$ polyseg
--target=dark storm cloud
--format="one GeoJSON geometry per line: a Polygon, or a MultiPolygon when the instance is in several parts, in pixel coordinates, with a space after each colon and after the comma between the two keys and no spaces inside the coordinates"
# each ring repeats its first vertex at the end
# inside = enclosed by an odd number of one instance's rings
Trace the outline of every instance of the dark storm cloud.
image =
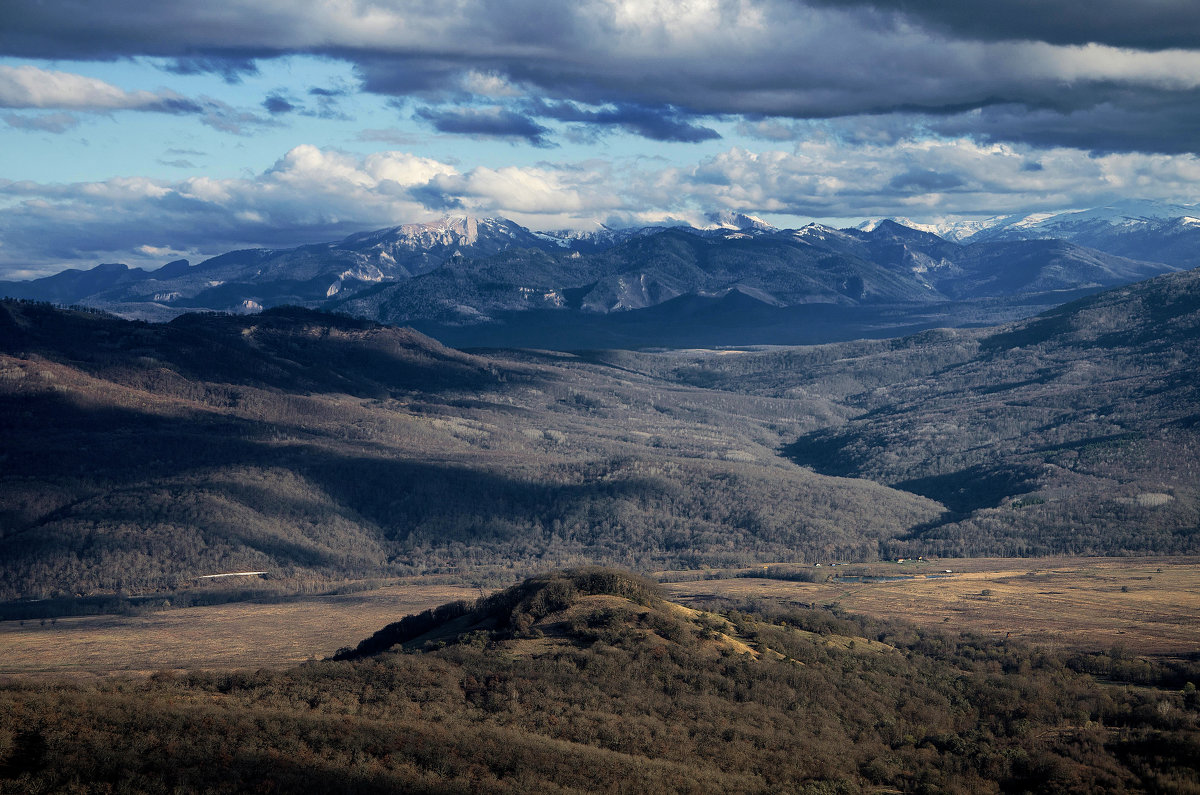
{"type": "Polygon", "coordinates": [[[263,5],[254,9],[220,0],[207,3],[166,2],[149,5],[142,0],[106,0],[102,3],[81,3],[70,0],[4,0],[4,24],[0,26],[0,52],[17,57],[51,59],[109,60],[139,56],[163,57],[169,60],[161,68],[180,74],[216,73],[232,83],[257,72],[254,59],[285,54],[289,48],[274,46],[273,41],[286,34],[296,18],[295,9],[263,5]]]}
{"type": "Polygon", "coordinates": [[[423,107],[415,113],[415,117],[428,123],[440,132],[474,136],[523,139],[536,146],[548,146],[545,136],[550,131],[526,115],[503,109],[457,109],[441,110],[423,107]]]}
{"type": "Polygon", "coordinates": [[[530,104],[530,113],[566,122],[584,123],[592,125],[619,127],[630,133],[653,140],[668,142],[696,142],[722,138],[715,130],[692,123],[676,108],[653,108],[627,104],[622,104],[612,108],[593,110],[582,108],[572,102],[539,102],[530,104]]]}
{"type": "Polygon", "coordinates": [[[1140,49],[1195,48],[1200,40],[1200,4],[1192,0],[1021,0],[988,0],[984,2],[964,2],[958,0],[810,0],[811,4],[837,8],[859,8],[900,15],[948,34],[989,41],[1008,40],[1031,40],[1063,45],[1095,43],[1140,49]]]}
{"type": "MultiPolygon", "coordinates": [[[[632,4],[595,0],[553,5],[533,0],[465,0],[452,4],[421,0],[402,3],[240,2],[233,0],[147,5],[140,0],[83,4],[66,0],[6,0],[0,35],[0,55],[42,59],[159,57],[173,70],[214,72],[232,81],[255,69],[255,60],[300,53],[343,59],[353,64],[364,91],[428,104],[496,102],[509,110],[487,117],[463,111],[424,111],[422,117],[443,131],[546,142],[535,112],[520,113],[517,97],[550,103],[567,123],[599,130],[620,129],[658,141],[702,141],[716,136],[703,119],[823,119],[856,116],[923,115],[936,125],[965,111],[985,110],[970,133],[992,140],[1068,145],[1104,151],[1196,152],[1195,136],[1186,127],[1200,80],[1200,3],[1195,0],[960,0],[700,0],[686,5],[660,0],[632,4]],[[1107,120],[1115,122],[1116,130],[1093,126],[1107,120]]],[[[784,128],[762,127],[763,136],[784,135],[784,128]]]]}
{"type": "Polygon", "coordinates": [[[452,95],[462,93],[461,78],[465,70],[469,68],[469,61],[449,61],[436,57],[419,57],[402,54],[350,53],[345,56],[354,62],[365,92],[397,97],[418,96],[433,99],[445,99],[452,95]]]}
{"type": "Polygon", "coordinates": [[[443,211],[463,209],[464,205],[460,199],[442,190],[435,185],[431,183],[426,185],[415,187],[409,190],[410,196],[427,208],[434,211],[443,211]]]}
{"type": "Polygon", "coordinates": [[[258,74],[258,68],[253,58],[240,55],[217,54],[180,57],[175,58],[162,66],[165,70],[175,74],[187,75],[209,73],[220,75],[226,82],[232,84],[239,83],[244,77],[258,74]]]}
{"type": "Polygon", "coordinates": [[[282,93],[276,92],[267,96],[262,105],[267,111],[273,115],[285,114],[297,110],[298,106],[291,101],[282,93]]]}
{"type": "Polygon", "coordinates": [[[1150,91],[1114,92],[1110,100],[1077,107],[1033,108],[1010,104],[987,107],[974,112],[939,119],[930,123],[932,130],[944,135],[966,135],[985,141],[1014,141],[1040,147],[1063,146],[1084,149],[1099,153],[1150,152],[1177,154],[1200,152],[1200,89],[1166,94],[1150,91]]]}
{"type": "Polygon", "coordinates": [[[954,189],[964,185],[964,179],[958,175],[928,170],[913,170],[895,176],[888,183],[888,188],[899,193],[936,193],[954,189]]]}

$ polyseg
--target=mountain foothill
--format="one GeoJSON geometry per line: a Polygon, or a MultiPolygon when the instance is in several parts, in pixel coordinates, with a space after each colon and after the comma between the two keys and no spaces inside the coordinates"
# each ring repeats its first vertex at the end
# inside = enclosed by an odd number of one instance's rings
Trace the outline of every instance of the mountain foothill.
{"type": "Polygon", "coordinates": [[[291,583],[436,572],[502,578],[548,567],[598,562],[640,570],[871,559],[910,555],[1153,554],[1197,552],[1197,324],[1200,320],[1200,276],[1187,270],[1090,296],[1029,319],[995,327],[932,330],[905,337],[796,347],[647,351],[454,350],[414,330],[294,306],[248,315],[186,314],[164,324],[125,320],[100,312],[11,299],[0,305],[0,394],[4,439],[0,590],[7,599],[153,593],[189,587],[201,574],[260,569],[291,583]]]}

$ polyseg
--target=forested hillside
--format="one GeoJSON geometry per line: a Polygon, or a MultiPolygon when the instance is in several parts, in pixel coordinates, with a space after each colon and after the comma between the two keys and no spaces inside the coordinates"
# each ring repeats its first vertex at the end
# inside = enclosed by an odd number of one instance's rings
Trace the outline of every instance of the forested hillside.
{"type": "Polygon", "coordinates": [[[1195,551],[1200,543],[1200,437],[1196,420],[1200,397],[1200,274],[1189,270],[1071,303],[1030,320],[989,329],[932,331],[897,339],[751,351],[726,355],[680,352],[671,356],[624,352],[591,353],[596,360],[711,389],[802,401],[818,396],[837,403],[853,417],[803,435],[783,450],[791,459],[825,474],[870,479],[939,501],[948,511],[934,523],[881,546],[881,555],[1169,554],[1195,551]]]}
{"type": "Polygon", "coordinates": [[[807,434],[789,448],[789,455],[825,473],[871,478],[943,502],[958,520],[914,534],[910,548],[945,553],[1037,554],[1048,550],[1086,554],[1194,551],[1200,524],[1200,444],[1197,409],[1200,404],[1200,273],[1186,272],[1075,302],[1021,324],[972,335],[959,344],[972,354],[901,382],[874,385],[853,399],[866,413],[844,425],[807,434]]]}
{"type": "Polygon", "coordinates": [[[256,317],[190,316],[159,326],[11,301],[0,306],[4,453],[0,482],[2,590],[6,597],[161,591],[190,585],[201,574],[266,569],[274,579],[343,578],[440,571],[472,576],[588,561],[609,561],[640,569],[877,555],[878,542],[938,517],[941,507],[927,499],[871,483],[819,476],[777,456],[778,447],[799,434],[843,418],[843,408],[823,398],[795,401],[700,389],[564,354],[466,355],[408,331],[302,310],[276,310],[256,317]]]}
{"type": "Polygon", "coordinates": [[[485,580],[560,565],[602,561],[641,570],[928,555],[1175,554],[1200,550],[1200,480],[1196,471],[1200,275],[1188,271],[1106,293],[1009,326],[799,348],[643,353],[458,352],[409,330],[297,308],[248,317],[189,315],[159,326],[15,301],[0,305],[0,422],[6,443],[0,470],[0,592],[5,598],[165,592],[187,587],[206,574],[250,569],[291,584],[422,572],[485,580]]]}

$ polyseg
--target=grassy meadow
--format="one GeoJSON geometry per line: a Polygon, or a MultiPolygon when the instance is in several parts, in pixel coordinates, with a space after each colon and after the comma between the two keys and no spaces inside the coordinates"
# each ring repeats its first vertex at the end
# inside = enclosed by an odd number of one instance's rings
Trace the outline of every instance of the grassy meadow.
{"type": "MultiPolygon", "coordinates": [[[[786,605],[836,606],[846,613],[913,623],[917,626],[1014,638],[1057,651],[1096,652],[1119,648],[1129,655],[1179,657],[1200,652],[1200,557],[1116,558],[947,559],[815,568],[782,564],[763,568],[714,571],[703,576],[715,578],[664,583],[666,596],[683,604],[762,601],[786,605]],[[829,578],[820,583],[786,579],[802,575],[829,578]]],[[[116,674],[147,674],[162,670],[287,668],[313,658],[324,658],[404,616],[457,600],[473,600],[481,593],[475,588],[424,582],[416,578],[360,593],[164,610],[140,615],[67,617],[53,621],[0,622],[0,676],[31,675],[106,676],[116,674]]],[[[668,581],[683,573],[663,572],[660,576],[668,581]]]]}
{"type": "Polygon", "coordinates": [[[995,636],[1019,638],[1032,644],[1083,651],[1099,651],[1118,647],[1137,655],[1181,655],[1200,652],[1200,559],[1193,557],[1149,558],[1078,558],[1054,557],[1019,559],[994,558],[933,560],[855,565],[812,571],[833,574],[822,583],[779,579],[798,569],[790,566],[768,567],[766,579],[753,569],[724,572],[721,579],[668,583],[664,587],[671,598],[687,603],[708,599],[737,600],[757,599],[818,606],[836,605],[845,612],[995,636]]]}
{"type": "Polygon", "coordinates": [[[339,647],[350,644],[407,614],[419,612],[447,602],[479,597],[477,588],[417,583],[396,585],[362,593],[309,597],[269,603],[245,602],[165,610],[133,616],[108,615],[60,618],[53,621],[0,621],[0,649],[4,650],[0,676],[19,675],[90,677],[118,674],[141,675],[166,670],[289,668],[310,659],[330,657],[339,647]]]}

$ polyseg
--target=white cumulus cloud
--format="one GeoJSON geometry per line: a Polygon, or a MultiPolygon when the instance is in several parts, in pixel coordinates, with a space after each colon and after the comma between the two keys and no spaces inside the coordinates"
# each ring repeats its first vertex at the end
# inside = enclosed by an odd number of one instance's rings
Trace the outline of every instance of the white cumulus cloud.
{"type": "Polygon", "coordinates": [[[903,138],[888,143],[862,142],[814,132],[787,150],[734,147],[685,167],[667,166],[656,160],[549,162],[528,166],[462,168],[400,150],[357,155],[305,144],[294,148],[257,176],[239,178],[198,177],[174,181],[130,177],[75,184],[0,181],[0,273],[43,273],[113,261],[155,266],[163,263],[159,251],[196,260],[240,247],[281,247],[335,240],[352,233],[463,212],[507,217],[535,229],[652,223],[681,218],[699,219],[708,210],[726,209],[771,216],[786,225],[790,219],[904,216],[923,222],[1024,211],[1094,206],[1127,196],[1185,202],[1200,201],[1200,159],[1192,155],[1094,154],[1075,149],[1044,150],[1024,145],[979,142],[965,137],[949,139],[903,138]]]}
{"type": "Polygon", "coordinates": [[[15,109],[50,109],[92,111],[137,110],[179,113],[199,111],[197,104],[173,92],[127,91],[101,80],[67,72],[47,70],[30,65],[12,66],[0,65],[0,107],[15,109]]]}

